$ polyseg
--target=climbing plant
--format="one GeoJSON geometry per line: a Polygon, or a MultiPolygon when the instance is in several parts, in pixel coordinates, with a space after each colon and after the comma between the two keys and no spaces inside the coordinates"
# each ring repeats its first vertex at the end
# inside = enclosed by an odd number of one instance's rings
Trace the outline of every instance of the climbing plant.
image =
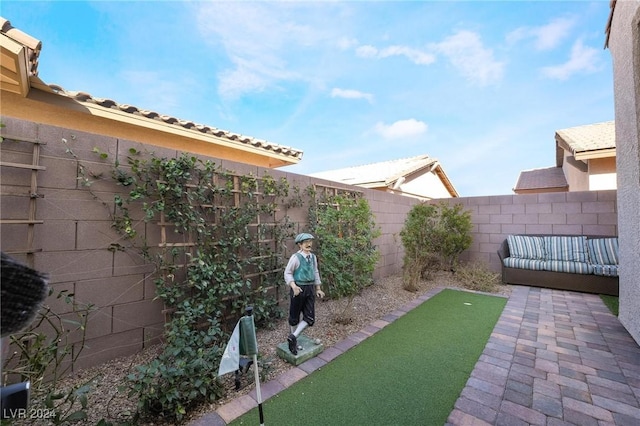
{"type": "Polygon", "coordinates": [[[342,323],[351,321],[350,307],[354,297],[366,286],[373,284],[373,274],[379,255],[372,241],[380,235],[380,230],[376,227],[373,215],[366,199],[357,192],[344,191],[341,193],[313,192],[315,202],[311,204],[309,221],[317,241],[316,251],[319,259],[319,269],[329,297],[346,300],[341,311],[334,313],[334,321],[342,323]]]}
{"type": "MultiPolygon", "coordinates": [[[[379,255],[371,242],[379,235],[367,202],[358,191],[317,192],[315,185],[302,190],[282,178],[277,180],[266,174],[259,176],[237,174],[188,154],[173,158],[163,158],[131,149],[123,164],[116,162],[112,171],[113,180],[124,188],[114,196],[113,226],[123,237],[123,241],[111,244],[109,250],[136,253],[154,267],[153,279],[157,298],[163,302],[166,319],[163,350],[152,362],[137,366],[127,378],[127,392],[139,402],[134,421],[141,417],[162,417],[172,422],[183,420],[189,408],[219,398],[223,392],[223,385],[216,376],[223,349],[232,326],[247,306],[251,304],[257,327],[268,326],[284,316],[278,302],[282,297],[279,288],[284,287],[282,272],[288,256],[287,246],[301,227],[290,221],[285,210],[302,208],[308,202],[310,231],[316,233],[321,272],[329,297],[346,299],[345,316],[352,299],[362,287],[373,283],[372,273],[379,255]]],[[[95,176],[78,160],[81,185],[90,191],[95,176]]],[[[108,160],[108,154],[94,150],[101,160],[108,160]]]]}
{"type": "Polygon", "coordinates": [[[160,356],[147,365],[140,365],[129,377],[131,395],[138,395],[140,414],[157,415],[180,420],[190,406],[220,397],[222,390],[216,374],[226,336],[227,324],[249,304],[253,306],[256,323],[263,326],[283,316],[277,304],[277,288],[281,281],[282,253],[278,248],[291,233],[287,221],[276,222],[274,217],[280,198],[287,196],[289,188],[285,180],[278,181],[268,176],[235,175],[211,163],[186,154],[176,158],[144,158],[132,151],[125,166],[114,169],[114,179],[128,190],[126,194],[115,196],[116,211],[114,225],[146,259],[156,265],[155,282],[157,297],[162,300],[169,315],[165,332],[166,345],[160,356]]]}

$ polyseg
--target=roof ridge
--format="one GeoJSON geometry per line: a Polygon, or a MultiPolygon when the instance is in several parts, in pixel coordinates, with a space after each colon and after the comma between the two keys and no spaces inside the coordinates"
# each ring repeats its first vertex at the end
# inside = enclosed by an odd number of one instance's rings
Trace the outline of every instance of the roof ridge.
{"type": "Polygon", "coordinates": [[[426,159],[431,159],[437,161],[437,159],[426,154],[422,154],[420,155],[412,156],[388,160],[373,162],[361,164],[360,165],[348,166],[335,169],[327,170],[327,172],[339,170],[343,170],[355,168],[366,167],[383,164],[411,160],[417,159],[423,157],[426,159]]]}

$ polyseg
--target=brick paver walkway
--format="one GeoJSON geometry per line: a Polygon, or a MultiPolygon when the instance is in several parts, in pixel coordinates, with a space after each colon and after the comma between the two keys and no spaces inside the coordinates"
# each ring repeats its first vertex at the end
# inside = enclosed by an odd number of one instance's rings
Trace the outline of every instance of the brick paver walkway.
{"type": "MultiPolygon", "coordinates": [[[[640,348],[597,295],[515,286],[511,296],[485,348],[448,419],[447,425],[493,425],[516,426],[525,425],[640,426],[640,348]]],[[[434,289],[405,306],[377,321],[299,366],[291,369],[261,386],[261,394],[264,401],[319,368],[431,297],[442,289],[434,289]]],[[[257,406],[255,389],[251,393],[221,406],[217,411],[192,422],[191,426],[223,426],[257,406]]]]}
{"type": "Polygon", "coordinates": [[[549,425],[596,425],[640,425],[640,348],[615,316],[611,314],[597,295],[515,286],[505,309],[448,420],[449,425],[549,425]]]}

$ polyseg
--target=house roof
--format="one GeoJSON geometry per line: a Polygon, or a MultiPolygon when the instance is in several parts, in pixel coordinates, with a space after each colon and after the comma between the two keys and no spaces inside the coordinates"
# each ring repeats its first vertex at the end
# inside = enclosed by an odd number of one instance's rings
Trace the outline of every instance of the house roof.
{"type": "Polygon", "coordinates": [[[615,139],[615,121],[597,123],[564,129],[556,131],[555,138],[559,146],[572,153],[576,160],[584,160],[594,158],[615,157],[616,142],[615,139]]]}
{"type": "MultiPolygon", "coordinates": [[[[219,158],[246,162],[262,166],[273,167],[295,164],[301,160],[303,151],[260,139],[201,124],[122,103],[109,99],[95,97],[88,93],[75,91],[69,91],[57,85],[44,83],[38,76],[38,59],[42,46],[42,42],[11,26],[10,22],[0,16],[0,40],[2,57],[1,66],[1,91],[18,95],[23,98],[37,99],[61,108],[66,108],[134,126],[145,128],[151,132],[162,132],[187,139],[196,139],[200,142],[206,142],[197,152],[219,158]],[[31,94],[32,91],[44,93],[31,94]]],[[[47,113],[48,124],[62,125],[60,114],[47,113]],[[60,121],[55,122],[56,115],[60,121]]],[[[18,108],[11,108],[10,95],[7,103],[2,105],[3,113],[21,114],[18,108]]],[[[33,108],[23,107],[27,120],[29,109],[33,114],[33,108]]],[[[189,143],[183,143],[179,148],[188,151],[189,143]]]]}
{"type": "Polygon", "coordinates": [[[406,178],[414,174],[424,170],[433,171],[438,175],[449,192],[453,197],[457,197],[458,193],[444,172],[438,160],[427,155],[420,155],[418,156],[393,160],[314,173],[310,176],[367,188],[393,187],[401,178],[406,178]]]}
{"type": "Polygon", "coordinates": [[[520,192],[527,192],[544,189],[546,191],[555,189],[560,190],[568,190],[568,185],[562,167],[548,167],[521,171],[513,191],[517,193],[520,192]]]}

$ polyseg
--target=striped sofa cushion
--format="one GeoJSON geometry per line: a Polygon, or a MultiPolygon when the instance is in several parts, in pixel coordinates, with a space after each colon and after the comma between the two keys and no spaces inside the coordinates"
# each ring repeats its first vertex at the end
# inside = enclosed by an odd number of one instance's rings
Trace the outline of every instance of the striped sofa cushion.
{"type": "Polygon", "coordinates": [[[617,277],[618,275],[618,266],[616,265],[604,265],[599,264],[595,265],[592,265],[594,273],[594,275],[607,276],[617,277]]]}
{"type": "Polygon", "coordinates": [[[524,259],[520,258],[508,257],[503,260],[504,266],[506,267],[522,269],[536,270],[540,271],[545,270],[545,260],[524,259]]]}
{"type": "Polygon", "coordinates": [[[545,269],[549,271],[558,272],[562,272],[582,274],[593,274],[593,266],[585,262],[562,261],[558,260],[549,260],[545,262],[545,269]]]}
{"type": "Polygon", "coordinates": [[[586,242],[587,240],[585,236],[544,236],[544,245],[547,256],[547,260],[556,261],[583,262],[587,262],[587,247],[586,242]]]}
{"type": "Polygon", "coordinates": [[[507,235],[507,241],[509,248],[510,257],[524,259],[545,260],[545,252],[542,237],[535,236],[513,235],[507,235]]]}
{"type": "Polygon", "coordinates": [[[618,248],[618,238],[595,238],[587,240],[587,242],[591,263],[601,265],[619,265],[618,248]]]}

